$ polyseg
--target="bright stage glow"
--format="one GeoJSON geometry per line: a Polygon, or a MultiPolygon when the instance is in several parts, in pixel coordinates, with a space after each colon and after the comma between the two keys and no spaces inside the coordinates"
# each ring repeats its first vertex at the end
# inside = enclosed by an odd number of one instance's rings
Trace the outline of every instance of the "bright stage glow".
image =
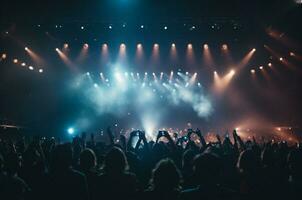
{"type": "Polygon", "coordinates": [[[76,132],[75,131],[73,127],[71,127],[67,129],[67,133],[70,135],[72,135],[76,132]]]}
{"type": "Polygon", "coordinates": [[[25,47],[25,51],[28,51],[28,47],[25,47]]]}
{"type": "Polygon", "coordinates": [[[23,62],[22,61],[21,66],[26,66],[26,64],[27,63],[23,62]]]}
{"type": "Polygon", "coordinates": [[[1,56],[2,59],[6,59],[7,57],[7,56],[4,52],[1,56]]]}
{"type": "Polygon", "coordinates": [[[117,68],[112,67],[111,73],[105,76],[102,71],[101,77],[108,77],[105,82],[98,78],[89,72],[81,76],[78,80],[81,80],[78,87],[74,88],[80,92],[83,97],[87,99],[87,104],[99,115],[111,113],[110,114],[121,116],[128,116],[127,113],[137,113],[139,126],[141,126],[146,132],[147,136],[154,139],[156,134],[154,130],[159,129],[161,118],[164,114],[166,109],[178,109],[182,107],[186,107],[194,111],[195,115],[201,118],[207,118],[212,112],[212,104],[210,99],[204,92],[200,82],[197,81],[197,72],[190,75],[181,74],[182,78],[177,78],[170,82],[168,81],[173,79],[174,72],[172,70],[168,75],[160,71],[160,79],[155,72],[151,72],[152,78],[147,79],[147,72],[144,73],[145,77],[143,78],[139,78],[139,72],[126,72],[124,66],[121,65],[117,68]],[[107,85],[109,81],[111,85],[107,85]]]}
{"type": "Polygon", "coordinates": [[[39,73],[43,73],[44,70],[43,69],[39,69],[38,71],[39,73]]]}
{"type": "Polygon", "coordinates": [[[222,50],[228,50],[228,46],[225,44],[222,45],[222,50]]]}
{"type": "Polygon", "coordinates": [[[252,68],[250,72],[253,74],[255,74],[256,71],[253,69],[252,68]]]}
{"type": "Polygon", "coordinates": [[[32,70],[30,71],[34,70],[34,67],[32,66],[27,67],[30,69],[28,70],[32,70]]]}
{"type": "Polygon", "coordinates": [[[18,59],[13,59],[13,63],[16,63],[14,64],[18,63],[18,59]]]}

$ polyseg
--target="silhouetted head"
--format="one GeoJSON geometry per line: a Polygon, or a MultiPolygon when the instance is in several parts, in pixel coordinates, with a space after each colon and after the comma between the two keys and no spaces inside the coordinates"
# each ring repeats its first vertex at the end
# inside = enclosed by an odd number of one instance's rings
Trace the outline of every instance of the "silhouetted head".
{"type": "Polygon", "coordinates": [[[274,163],[274,153],[271,148],[266,148],[262,151],[261,156],[261,160],[263,165],[266,166],[272,167],[274,163]]]}
{"type": "Polygon", "coordinates": [[[242,172],[244,173],[248,173],[252,174],[256,172],[259,168],[259,160],[258,160],[256,155],[255,154],[252,150],[246,150],[242,152],[241,153],[238,160],[237,165],[238,169],[242,172]]]}
{"type": "Polygon", "coordinates": [[[197,155],[194,159],[194,174],[196,179],[201,183],[206,183],[204,184],[211,183],[217,184],[221,171],[221,160],[219,156],[213,153],[202,153],[204,154],[197,155]]]}
{"type": "Polygon", "coordinates": [[[124,153],[120,148],[114,147],[107,153],[106,157],[105,155],[104,168],[105,172],[114,173],[123,173],[128,167],[128,165],[126,157],[124,153]]]}
{"type": "Polygon", "coordinates": [[[290,173],[293,179],[295,180],[300,179],[301,181],[302,177],[302,171],[301,173],[302,165],[302,150],[300,149],[296,149],[292,151],[291,151],[288,156],[288,164],[290,171],[290,173]]]}
{"type": "Polygon", "coordinates": [[[4,160],[5,160],[5,167],[7,168],[7,172],[11,175],[14,175],[18,171],[21,166],[21,161],[17,153],[12,153],[14,152],[10,153],[6,156],[4,160]]]}
{"type": "Polygon", "coordinates": [[[85,171],[89,170],[95,167],[97,162],[95,153],[94,152],[92,149],[87,148],[81,152],[80,157],[80,168],[85,171]]]}
{"type": "Polygon", "coordinates": [[[192,167],[193,165],[193,161],[196,154],[195,151],[194,151],[190,149],[186,150],[183,154],[182,159],[182,167],[184,168],[188,167],[192,167]]]}
{"type": "Polygon", "coordinates": [[[57,146],[56,146],[53,152],[52,153],[52,169],[56,171],[57,170],[62,170],[67,169],[71,166],[72,162],[72,149],[70,144],[61,144],[57,146]]]}
{"type": "Polygon", "coordinates": [[[153,170],[152,173],[151,185],[152,184],[154,189],[164,190],[166,191],[178,189],[180,184],[181,176],[179,170],[171,159],[164,159],[157,163],[157,164],[153,170]]]}

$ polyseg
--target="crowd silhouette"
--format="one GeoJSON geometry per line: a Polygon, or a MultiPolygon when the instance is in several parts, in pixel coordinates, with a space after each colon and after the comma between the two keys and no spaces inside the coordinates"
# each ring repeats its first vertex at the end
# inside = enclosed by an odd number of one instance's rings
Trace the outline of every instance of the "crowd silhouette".
{"type": "Polygon", "coordinates": [[[259,141],[253,140],[244,142],[235,131],[230,135],[223,137],[217,136],[217,142],[207,142],[199,130],[188,130],[188,134],[182,137],[172,136],[166,131],[159,131],[156,141],[147,141],[144,131],[133,131],[128,138],[121,134],[118,144],[110,129],[107,129],[110,143],[96,142],[92,134],[90,140],[83,136],[75,136],[71,142],[63,143],[57,142],[54,138],[42,139],[37,137],[26,143],[24,138],[17,141],[5,140],[0,140],[0,198],[4,200],[8,199],[17,200],[59,199],[84,200],[111,199],[179,199],[184,200],[203,199],[207,200],[230,199],[300,199],[302,195],[302,149],[299,144],[290,145],[285,142],[259,141]],[[193,133],[199,140],[201,144],[196,144],[192,137],[193,133]]]}

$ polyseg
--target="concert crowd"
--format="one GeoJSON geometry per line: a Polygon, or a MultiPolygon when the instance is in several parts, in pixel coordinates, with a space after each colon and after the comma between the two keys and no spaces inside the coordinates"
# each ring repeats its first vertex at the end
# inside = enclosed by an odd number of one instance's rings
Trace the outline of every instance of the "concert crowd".
{"type": "Polygon", "coordinates": [[[7,200],[36,200],[40,199],[53,200],[68,200],[137,199],[179,199],[184,200],[203,199],[207,200],[242,199],[299,199],[302,195],[302,149],[300,144],[291,145],[286,142],[258,141],[254,138],[250,140],[243,140],[234,130],[232,134],[227,134],[223,137],[217,135],[217,142],[209,142],[205,140],[200,130],[188,130],[188,134],[184,136],[171,135],[166,131],[159,131],[156,141],[147,140],[144,131],[132,131],[128,139],[123,135],[116,139],[109,127],[107,133],[109,139],[107,143],[96,141],[93,134],[89,135],[84,133],[80,136],[75,136],[70,142],[62,143],[53,138],[41,138],[35,137],[28,141],[23,138],[15,141],[4,139],[0,140],[0,199],[7,200]],[[199,138],[199,145],[192,139],[192,135],[199,138]]]}

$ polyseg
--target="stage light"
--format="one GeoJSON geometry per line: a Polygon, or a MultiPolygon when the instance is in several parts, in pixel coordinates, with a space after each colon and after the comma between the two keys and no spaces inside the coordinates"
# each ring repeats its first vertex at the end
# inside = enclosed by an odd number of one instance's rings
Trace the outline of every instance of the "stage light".
{"type": "Polygon", "coordinates": [[[164,26],[164,30],[167,30],[169,28],[166,26],[164,26]]]}
{"type": "Polygon", "coordinates": [[[84,30],[84,26],[79,27],[82,29],[80,30],[84,30]]]}
{"type": "Polygon", "coordinates": [[[84,49],[88,49],[89,47],[89,46],[86,42],[83,46],[84,49]]]}
{"type": "Polygon", "coordinates": [[[209,49],[209,48],[208,44],[204,44],[203,47],[205,50],[209,49]]]}
{"type": "Polygon", "coordinates": [[[281,57],[278,59],[281,61],[283,61],[283,58],[281,57]]]}
{"type": "Polygon", "coordinates": [[[66,49],[70,46],[66,43],[64,43],[63,48],[66,49]]]}
{"type": "Polygon", "coordinates": [[[234,75],[235,74],[235,70],[233,68],[230,72],[231,75],[234,75]]]}
{"type": "Polygon", "coordinates": [[[141,25],[140,28],[143,29],[144,27],[144,25],[141,25]]]}
{"type": "Polygon", "coordinates": [[[21,66],[26,66],[26,64],[27,63],[23,62],[22,61],[21,66]]]}
{"type": "Polygon", "coordinates": [[[263,70],[263,66],[259,66],[259,69],[262,70],[263,70]]]}
{"type": "Polygon", "coordinates": [[[44,70],[43,69],[39,69],[38,71],[39,73],[43,73],[44,70]]]}
{"type": "Polygon", "coordinates": [[[147,76],[147,72],[145,72],[146,77],[147,76]]]}
{"type": "Polygon", "coordinates": [[[89,76],[90,76],[90,72],[86,72],[86,75],[89,76]]]}
{"type": "Polygon", "coordinates": [[[253,75],[256,71],[254,69],[251,69],[250,71],[253,75]]]}
{"type": "Polygon", "coordinates": [[[190,74],[188,73],[190,72],[186,72],[186,75],[190,74]]]}
{"type": "Polygon", "coordinates": [[[223,44],[222,47],[223,50],[227,50],[228,48],[229,47],[225,44],[223,44]]]}
{"type": "Polygon", "coordinates": [[[29,66],[29,70],[32,70],[30,71],[34,70],[34,67],[33,66],[29,66]]]}
{"type": "Polygon", "coordinates": [[[172,42],[171,47],[175,48],[175,46],[176,46],[174,42],[173,44],[172,42]]]}
{"type": "Polygon", "coordinates": [[[75,131],[73,127],[71,127],[67,129],[67,133],[70,135],[73,135],[75,131]]]}
{"type": "Polygon", "coordinates": [[[123,43],[121,43],[120,48],[125,49],[126,47],[127,46],[123,43]]]}
{"type": "Polygon", "coordinates": [[[25,51],[28,51],[28,47],[25,47],[25,51]]]}
{"type": "Polygon", "coordinates": [[[159,46],[156,42],[154,45],[154,48],[158,48],[159,46]]]}
{"type": "Polygon", "coordinates": [[[290,56],[294,56],[296,55],[292,52],[290,52],[290,56]]]}
{"type": "Polygon", "coordinates": [[[55,51],[59,52],[60,51],[57,47],[55,50],[55,51]]]}
{"type": "Polygon", "coordinates": [[[7,56],[4,52],[1,56],[2,59],[6,59],[7,57],[7,56]]]}
{"type": "Polygon", "coordinates": [[[217,71],[214,71],[214,74],[217,74],[217,71]]]}
{"type": "Polygon", "coordinates": [[[268,66],[271,67],[272,67],[272,63],[268,63],[268,66]]]}
{"type": "Polygon", "coordinates": [[[142,48],[142,44],[140,43],[138,44],[137,45],[137,49],[141,49],[142,48]]]}
{"type": "Polygon", "coordinates": [[[254,48],[253,47],[252,52],[255,52],[256,50],[256,48],[254,48]]]}
{"type": "Polygon", "coordinates": [[[96,83],[94,83],[94,87],[97,88],[98,86],[98,84],[96,83]]]}
{"type": "Polygon", "coordinates": [[[110,25],[107,27],[110,29],[112,29],[112,26],[110,25]]]}
{"type": "Polygon", "coordinates": [[[16,63],[14,64],[18,63],[18,59],[13,59],[13,63],[16,63]]]}
{"type": "Polygon", "coordinates": [[[193,47],[191,43],[190,42],[187,46],[187,48],[191,50],[193,47]]]}

